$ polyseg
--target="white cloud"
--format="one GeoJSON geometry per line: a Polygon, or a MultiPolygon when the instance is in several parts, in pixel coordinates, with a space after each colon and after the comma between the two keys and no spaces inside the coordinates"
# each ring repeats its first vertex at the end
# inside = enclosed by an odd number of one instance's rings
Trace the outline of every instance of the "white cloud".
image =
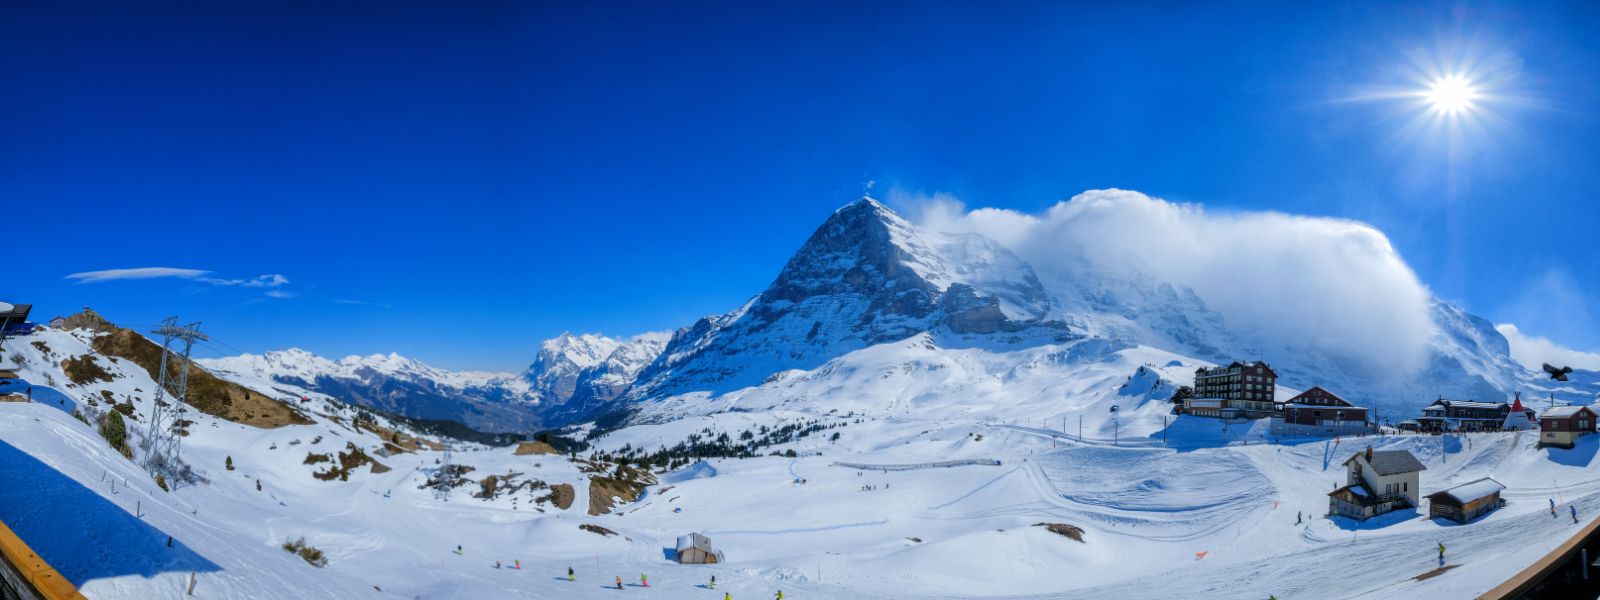
{"type": "Polygon", "coordinates": [[[194,279],[211,273],[204,270],[163,267],[145,267],[137,268],[114,269],[82,272],[69,274],[65,278],[81,283],[92,283],[108,281],[162,278],[177,278],[194,279]]]}
{"type": "Polygon", "coordinates": [[[1297,216],[1273,212],[1215,212],[1194,204],[1171,203],[1135,192],[1112,189],[1086,192],[1037,214],[990,208],[967,210],[958,199],[945,195],[909,200],[920,224],[936,230],[977,232],[1000,242],[1032,265],[1047,285],[1068,285],[1085,269],[1134,269],[1160,280],[1190,287],[1237,332],[1258,334],[1254,342],[1320,348],[1354,358],[1377,373],[1402,374],[1420,366],[1435,328],[1429,310],[1432,295],[1393,248],[1384,234],[1367,224],[1348,220],[1297,216]]]}
{"type": "Polygon", "coordinates": [[[207,270],[163,267],[143,267],[82,272],[69,274],[65,278],[80,283],[95,283],[108,281],[167,278],[175,278],[191,280],[217,286],[236,286],[256,288],[269,288],[287,285],[290,281],[282,274],[266,274],[247,279],[228,279],[208,277],[212,272],[207,270]]]}
{"type": "Polygon", "coordinates": [[[288,284],[289,280],[280,274],[264,274],[251,279],[229,279],[207,278],[196,278],[200,281],[214,285],[223,286],[237,286],[257,288],[262,287],[276,287],[288,284]]]}
{"type": "Polygon", "coordinates": [[[265,296],[276,299],[286,299],[295,297],[298,294],[284,290],[269,290],[263,293],[265,296]]]}
{"type": "Polygon", "coordinates": [[[1500,324],[1495,327],[1509,341],[1512,358],[1535,371],[1542,371],[1542,365],[1547,363],[1557,367],[1570,366],[1576,369],[1600,371],[1600,353],[1579,351],[1565,347],[1544,337],[1525,334],[1514,324],[1500,324]]]}

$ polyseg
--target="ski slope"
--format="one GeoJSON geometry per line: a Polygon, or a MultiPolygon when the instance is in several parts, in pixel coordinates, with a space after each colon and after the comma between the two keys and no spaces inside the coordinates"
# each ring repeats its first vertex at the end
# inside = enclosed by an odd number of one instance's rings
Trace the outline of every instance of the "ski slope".
{"type": "MultiPolygon", "coordinates": [[[[237,598],[372,597],[610,597],[613,577],[651,576],[649,593],[664,597],[767,597],[779,588],[790,598],[1014,597],[1097,598],[1111,597],[1458,598],[1480,593],[1519,570],[1575,530],[1563,505],[1571,503],[1585,516],[1600,514],[1600,478],[1594,477],[1595,437],[1573,450],[1535,450],[1532,435],[1486,434],[1441,449],[1440,437],[1393,437],[1293,445],[1228,446],[1190,450],[1068,442],[980,424],[945,428],[898,445],[851,455],[858,462],[909,464],[947,457],[1000,456],[1003,464],[883,472],[836,467],[829,443],[809,442],[822,456],[709,461],[609,516],[585,516],[583,486],[573,510],[542,513],[467,497],[463,487],[447,502],[417,488],[432,453],[399,456],[384,474],[363,473],[346,482],[318,482],[285,446],[317,426],[198,435],[187,448],[191,458],[233,456],[239,470],[210,469],[211,483],[162,493],[87,426],[44,404],[0,403],[0,474],[7,480],[40,483],[0,489],[0,516],[91,598],[177,598],[190,572],[198,573],[197,596],[237,598]],[[1343,458],[1370,442],[1380,449],[1405,448],[1425,461],[1425,492],[1490,474],[1507,485],[1508,507],[1466,526],[1440,524],[1412,514],[1389,515],[1365,524],[1316,517],[1296,526],[1294,511],[1321,514],[1343,458]],[[723,566],[680,566],[666,560],[674,537],[703,531],[730,560],[723,566]],[[317,570],[277,546],[300,536],[329,555],[329,567],[317,570]],[[1436,567],[1433,547],[1441,541],[1459,568],[1423,582],[1411,579],[1436,567]],[[1070,523],[1085,530],[1083,544],[1031,526],[1041,522],[1070,523]],[[580,523],[595,523],[621,534],[608,538],[578,529],[580,523]],[[1330,564],[1362,565],[1358,583],[1330,564]],[[1557,518],[1546,512],[1547,497],[1563,504],[1557,518]],[[718,592],[695,587],[715,573],[718,592]],[[564,580],[568,565],[581,574],[576,584],[564,580]],[[494,568],[520,559],[524,569],[494,568]]],[[[515,456],[502,448],[457,451],[456,460],[486,473],[514,467],[553,481],[583,481],[573,464],[550,456],[515,456]]],[[[928,423],[870,420],[843,429],[849,437],[888,438],[928,423]]]]}
{"type": "MultiPolygon", "coordinates": [[[[422,486],[441,455],[429,449],[382,456],[383,437],[350,427],[353,409],[313,393],[308,424],[261,430],[194,413],[183,456],[210,481],[164,492],[70,412],[102,391],[134,397],[135,410],[146,415],[153,381],[121,361],[105,364],[117,379],[71,386],[43,355],[27,361],[37,403],[0,403],[0,480],[28,484],[0,486],[0,517],[92,599],[178,598],[192,573],[198,598],[613,598],[614,577],[635,585],[647,573],[650,587],[627,586],[626,593],[665,598],[769,598],[781,588],[787,597],[856,600],[904,598],[1391,598],[1450,599],[1474,596],[1508,578],[1576,530],[1566,506],[1600,517],[1599,435],[1586,438],[1573,450],[1537,449],[1532,434],[1273,441],[1260,426],[1169,416],[1165,390],[1197,361],[1144,347],[1120,348],[1093,340],[1016,348],[931,346],[917,338],[859,351],[818,368],[715,398],[684,395],[650,407],[652,418],[592,440],[599,451],[670,446],[695,433],[722,434],[813,421],[837,427],[762,451],[796,455],[708,460],[665,474],[636,501],[603,515],[588,515],[590,474],[563,456],[514,454],[512,448],[459,445],[452,455],[473,480],[511,471],[577,492],[569,509],[534,502],[535,492],[478,500],[470,482],[443,501],[422,486]],[[1428,466],[1421,479],[1424,494],[1489,475],[1507,485],[1508,506],[1466,526],[1434,522],[1408,511],[1362,523],[1324,518],[1327,492],[1344,479],[1342,461],[1368,446],[1410,450],[1428,466]],[[307,454],[338,452],[349,444],[364,449],[390,470],[354,469],[347,481],[315,479],[307,454]],[[689,532],[705,533],[728,563],[687,567],[670,561],[674,539],[689,532]],[[301,537],[328,556],[326,568],[313,567],[280,546],[301,537]],[[1414,578],[1438,567],[1434,546],[1442,542],[1455,569],[1420,582],[1414,578]],[[1040,522],[1081,527],[1082,543],[1048,531],[1040,522]],[[579,525],[599,525],[618,535],[591,534],[579,525]]],[[[80,337],[50,332],[55,358],[89,351],[80,337]]],[[[136,439],[145,421],[128,421],[136,439]]]]}

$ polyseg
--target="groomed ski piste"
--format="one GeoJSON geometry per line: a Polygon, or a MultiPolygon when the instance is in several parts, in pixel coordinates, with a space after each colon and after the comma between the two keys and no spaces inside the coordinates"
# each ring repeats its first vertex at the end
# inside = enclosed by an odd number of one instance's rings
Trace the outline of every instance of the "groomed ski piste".
{"type": "MultiPolygon", "coordinates": [[[[87,393],[104,388],[119,394],[155,386],[142,372],[109,365],[121,377],[97,387],[43,385],[44,372],[28,372],[38,402],[0,405],[0,517],[91,599],[181,598],[193,573],[196,598],[724,598],[877,598],[1462,598],[1475,596],[1512,576],[1576,531],[1568,505],[1586,522],[1600,514],[1596,435],[1571,450],[1537,449],[1534,433],[1275,440],[1256,427],[1167,415],[1169,405],[1149,392],[1157,377],[1179,378],[1194,362],[1150,348],[1110,349],[1081,362],[1041,359],[1075,352],[1069,348],[1027,349],[993,362],[1013,365],[1002,385],[982,370],[990,349],[944,350],[921,357],[927,370],[876,367],[907,364],[909,346],[856,352],[841,362],[745,393],[662,403],[658,422],[624,428],[594,440],[599,450],[670,445],[700,431],[731,433],[810,420],[839,427],[764,450],[797,455],[711,460],[665,474],[636,501],[603,515],[588,515],[588,475],[564,456],[514,455],[512,447],[458,446],[452,459],[482,475],[512,471],[577,489],[570,509],[470,497],[475,485],[457,488],[447,501],[420,487],[441,454],[425,450],[379,458],[388,472],[352,471],[348,481],[316,480],[305,454],[381,446],[383,439],[328,417],[337,407],[320,403],[312,424],[262,430],[194,413],[183,456],[210,480],[164,492],[70,411],[87,393]],[[1409,510],[1362,523],[1325,516],[1328,492],[1345,480],[1343,460],[1368,447],[1411,450],[1424,463],[1423,494],[1489,475],[1506,485],[1507,506],[1467,525],[1434,521],[1409,510]],[[703,532],[728,559],[723,565],[680,565],[669,560],[676,537],[703,532]],[[326,554],[328,566],[315,568],[280,546],[299,537],[326,554]],[[1043,522],[1081,527],[1082,542],[1045,530],[1043,522]],[[926,467],[866,470],[837,463],[926,467]],[[585,523],[617,532],[609,537],[578,528],[585,523]],[[1442,574],[1435,549],[1448,547],[1442,574]]],[[[57,352],[76,353],[69,333],[40,334],[57,352]]]]}

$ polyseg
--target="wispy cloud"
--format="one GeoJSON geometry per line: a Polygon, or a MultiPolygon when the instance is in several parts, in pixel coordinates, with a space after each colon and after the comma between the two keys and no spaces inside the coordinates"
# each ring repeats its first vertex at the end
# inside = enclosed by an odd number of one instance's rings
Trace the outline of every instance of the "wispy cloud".
{"type": "Polygon", "coordinates": [[[264,274],[251,279],[225,279],[201,277],[196,280],[220,286],[238,286],[255,288],[284,286],[289,283],[288,279],[280,274],[264,274]]]}
{"type": "Polygon", "coordinates": [[[1532,370],[1539,371],[1542,365],[1547,363],[1558,367],[1569,366],[1580,369],[1600,371],[1600,353],[1573,350],[1540,336],[1525,334],[1512,324],[1500,324],[1495,328],[1508,339],[1511,357],[1532,370]]]}
{"type": "Polygon", "coordinates": [[[392,308],[391,304],[385,303],[359,300],[349,299],[335,299],[331,301],[336,304],[364,306],[370,306],[384,308],[392,308]]]}
{"type": "Polygon", "coordinates": [[[82,272],[69,274],[64,278],[81,283],[93,283],[109,281],[166,278],[173,278],[196,279],[211,273],[205,270],[162,267],[143,267],[138,268],[114,269],[82,272]]]}
{"type": "Polygon", "coordinates": [[[64,278],[80,283],[97,283],[111,281],[174,278],[195,281],[216,286],[230,287],[273,288],[287,285],[290,281],[282,274],[265,274],[246,279],[221,278],[209,276],[214,272],[207,270],[164,267],[141,267],[80,272],[69,274],[64,278]]]}
{"type": "Polygon", "coordinates": [[[296,293],[284,290],[269,290],[263,293],[267,297],[277,299],[286,299],[296,297],[296,293]]]}

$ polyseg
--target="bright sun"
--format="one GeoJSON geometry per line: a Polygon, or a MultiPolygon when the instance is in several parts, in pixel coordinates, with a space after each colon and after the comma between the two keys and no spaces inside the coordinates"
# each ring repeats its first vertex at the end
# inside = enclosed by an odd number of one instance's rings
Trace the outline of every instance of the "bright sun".
{"type": "Polygon", "coordinates": [[[1452,115],[1463,113],[1472,108],[1474,100],[1479,97],[1479,93],[1469,80],[1462,76],[1452,75],[1433,80],[1424,96],[1436,112],[1452,115]]]}

